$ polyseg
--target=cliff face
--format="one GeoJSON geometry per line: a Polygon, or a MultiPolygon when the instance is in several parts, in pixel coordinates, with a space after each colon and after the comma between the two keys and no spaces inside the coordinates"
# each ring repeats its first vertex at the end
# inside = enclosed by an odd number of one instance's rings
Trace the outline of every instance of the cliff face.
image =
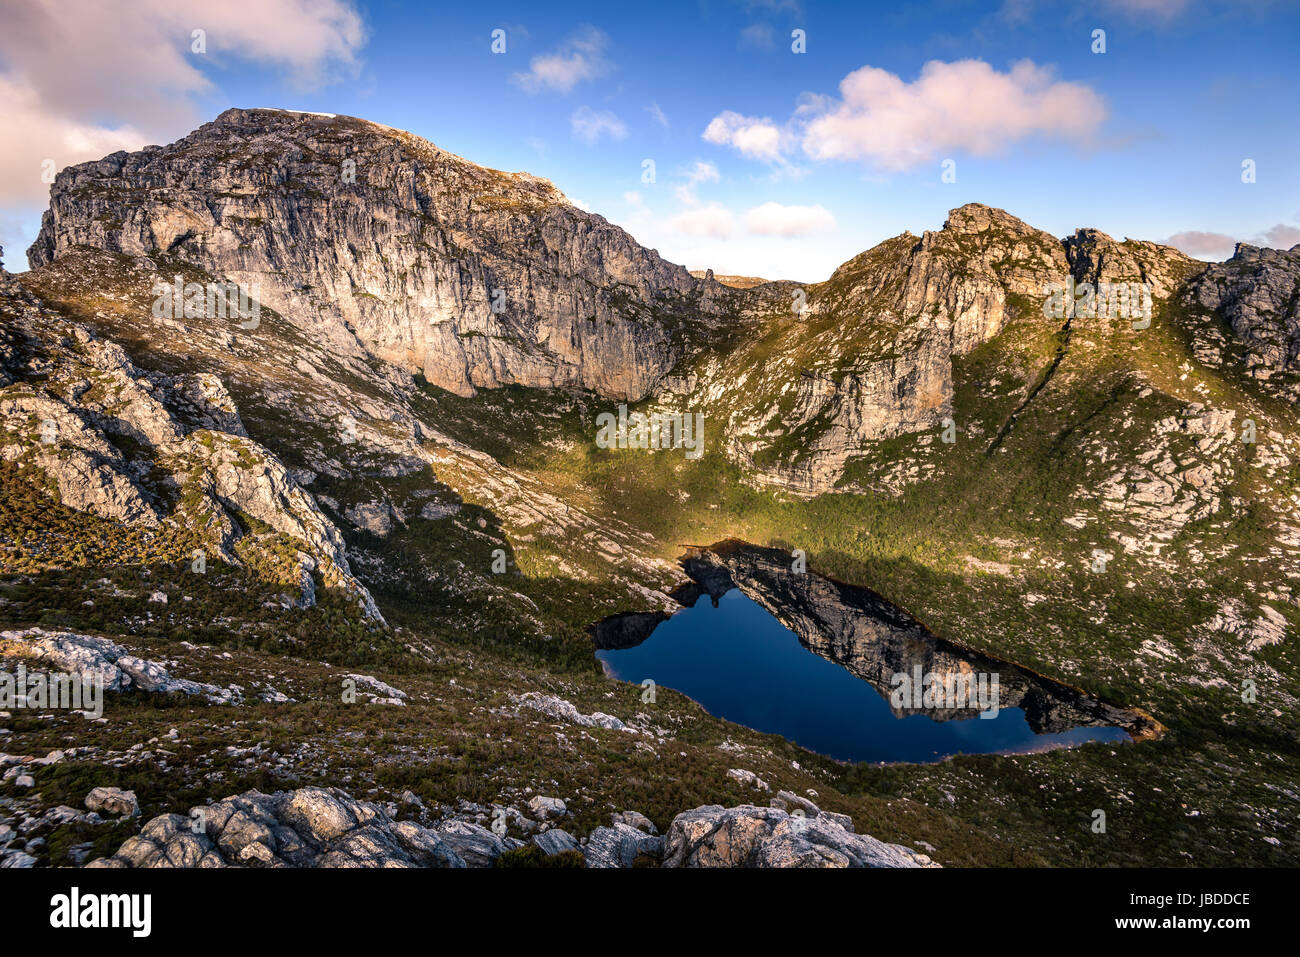
{"type": "MultiPolygon", "coordinates": [[[[256,561],[270,564],[280,580],[296,588],[300,608],[316,603],[316,581],[345,593],[368,619],[383,620],[367,588],[354,577],[339,530],[270,450],[248,437],[233,400],[218,376],[207,373],[168,376],[139,369],[117,343],[105,340],[48,306],[0,267],[0,462],[7,480],[29,483],[46,493],[15,519],[40,524],[39,511],[61,507],[109,522],[112,528],[152,545],[149,556],[191,563],[256,561]]],[[[50,535],[33,553],[50,562],[86,559],[86,547],[103,549],[118,563],[132,560],[129,551],[106,541],[108,524],[83,523],[60,531],[73,533],[64,557],[50,535]]],[[[25,530],[6,527],[3,542],[12,551],[25,530]]]]}
{"type": "Polygon", "coordinates": [[[730,293],[713,280],[699,280],[640,246],[621,229],[577,208],[544,179],[481,168],[410,134],[356,119],[266,110],[230,110],[176,143],[63,169],[51,190],[51,206],[28,256],[34,269],[82,245],[137,256],[169,255],[231,281],[254,286],[261,301],[340,350],[367,351],[461,395],[505,384],[588,389],[611,397],[636,399],[646,394],[683,354],[694,324],[716,322],[730,293]]]}
{"type": "Polygon", "coordinates": [[[603,219],[578,209],[544,179],[482,168],[404,132],[351,118],[268,110],[230,110],[176,143],[67,168],[57,178],[40,235],[28,253],[34,268],[77,257],[85,247],[133,257],[166,280],[185,267],[246,286],[284,322],[344,361],[362,365],[376,358],[461,396],[508,384],[589,391],[614,400],[653,397],[670,409],[704,413],[710,450],[719,446],[752,483],[810,495],[854,487],[853,466],[891,439],[909,436],[934,444],[944,429],[997,444],[1054,371],[1075,333],[1111,336],[1107,318],[1052,319],[1042,314],[1046,286],[1068,281],[1149,283],[1156,308],[1183,299],[1228,321],[1258,378],[1294,370],[1300,353],[1297,254],[1244,248],[1232,262],[1208,269],[1171,248],[1083,229],[1061,240],[997,209],[973,203],[953,210],[941,230],[897,236],[845,263],[823,284],[763,283],[736,289],[667,262],[603,219]],[[987,343],[1007,341],[1010,325],[1025,335],[1058,337],[1047,353],[1014,358],[998,381],[1019,391],[1009,415],[984,438],[956,410],[960,364],[987,343]]]}
{"type": "Polygon", "coordinates": [[[806,287],[775,283],[749,290],[749,299],[765,306],[767,320],[756,340],[702,366],[694,400],[711,405],[726,419],[724,435],[728,454],[747,468],[757,482],[813,495],[836,488],[849,462],[882,440],[938,428],[953,415],[954,362],[1000,334],[1013,317],[1054,331],[1063,323],[1041,315],[1047,285],[1067,282],[1151,282],[1153,297],[1166,298],[1198,264],[1175,250],[1152,243],[1119,242],[1096,230],[1081,230],[1064,241],[1032,227],[1003,211],[974,203],[952,210],[942,230],[896,236],[842,265],[828,281],[806,287]],[[794,311],[799,296],[807,305],[803,312],[794,311]]]}
{"type": "MultiPolygon", "coordinates": [[[[1224,319],[1246,348],[1246,364],[1252,375],[1263,381],[1300,373],[1300,244],[1285,251],[1239,244],[1233,257],[1224,263],[1212,265],[1188,287],[1187,298],[1190,303],[1215,312],[1224,319]]],[[[1293,385],[1290,393],[1292,397],[1300,393],[1293,385]]]]}

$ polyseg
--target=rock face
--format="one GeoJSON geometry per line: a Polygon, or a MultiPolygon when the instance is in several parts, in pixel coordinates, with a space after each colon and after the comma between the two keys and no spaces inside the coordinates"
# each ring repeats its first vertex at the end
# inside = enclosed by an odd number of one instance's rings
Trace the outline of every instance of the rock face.
{"type": "Polygon", "coordinates": [[[210,373],[170,376],[139,370],[119,344],[99,339],[82,327],[65,319],[0,269],[0,313],[6,318],[5,335],[0,341],[0,461],[41,472],[59,504],[115,522],[154,530],[163,522],[193,530],[210,555],[235,563],[234,544],[249,529],[240,529],[233,516],[240,512],[297,541],[299,548],[296,572],[306,604],[314,600],[314,576],[353,595],[369,618],[381,617],[368,590],[352,575],[342,535],[272,452],[247,436],[233,400],[218,377],[210,373]],[[178,507],[170,516],[163,500],[176,498],[178,507]]]}
{"type": "Polygon", "coordinates": [[[601,217],[582,212],[544,179],[481,168],[406,132],[360,120],[272,110],[231,109],[178,142],[71,167],[58,174],[39,237],[28,252],[35,268],[82,244],[139,257],[166,254],[256,290],[256,299],[343,349],[366,350],[461,395],[505,384],[586,388],[616,398],[641,398],[685,353],[679,326],[717,316],[732,291],[665,262],[601,217]]]}
{"type": "Polygon", "coordinates": [[[915,868],[936,866],[929,857],[899,845],[883,843],[866,835],[855,834],[828,816],[797,817],[779,808],[744,805],[729,809],[714,805],[688,811],[675,817],[665,838],[665,867],[733,868],[738,867],[777,868],[816,867],[820,868],[875,867],[915,868]]]}
{"type": "Polygon", "coordinates": [[[1224,263],[1212,265],[1190,285],[1187,295],[1189,301],[1204,308],[1217,311],[1248,348],[1247,366],[1254,376],[1263,380],[1284,372],[1300,372],[1300,244],[1287,251],[1263,249],[1242,243],[1237,245],[1234,256],[1224,263]]]}
{"type": "MultiPolygon", "coordinates": [[[[165,281],[182,266],[246,287],[276,313],[266,321],[290,325],[349,361],[378,358],[460,395],[510,384],[591,391],[617,400],[653,396],[665,410],[705,414],[708,448],[718,447],[756,483],[814,496],[843,486],[849,465],[886,440],[939,428],[954,415],[954,363],[1017,321],[1045,324],[1068,339],[1070,325],[1040,315],[1047,283],[1148,282],[1157,303],[1172,297],[1205,267],[1169,247],[1082,229],[1061,240],[995,208],[973,203],[952,210],[942,230],[896,236],[844,264],[823,284],[747,281],[736,288],[665,262],[601,217],[580,211],[544,179],[481,168],[406,132],[348,117],[233,108],[176,143],[70,167],[57,176],[39,237],[28,252],[35,268],[92,248],[143,259],[165,281]]],[[[1293,258],[1243,247],[1238,265],[1196,293],[1200,302],[1234,313],[1233,328],[1256,347],[1260,369],[1282,368],[1297,358],[1293,258]]],[[[111,471],[94,471],[83,462],[81,483],[120,513],[148,515],[111,471]]],[[[350,520],[382,537],[394,526],[382,510],[355,513],[350,520]]]]}
{"type": "Polygon", "coordinates": [[[408,822],[396,822],[377,805],[356,801],[335,789],[305,788],[267,795],[253,790],[206,807],[192,808],[188,818],[177,813],[158,816],[147,823],[139,835],[128,839],[112,857],[91,862],[90,867],[140,868],[153,867],[466,867],[466,862],[439,833],[408,822]]]}
{"type": "Polygon", "coordinates": [[[644,855],[658,860],[663,854],[663,838],[648,834],[625,823],[617,823],[610,827],[601,827],[594,830],[589,837],[585,851],[588,868],[629,868],[634,866],[639,856],[644,855]]]}
{"type": "MultiPolygon", "coordinates": [[[[999,334],[1014,315],[1055,329],[1061,324],[1040,314],[1048,283],[1150,281],[1154,297],[1168,296],[1198,264],[1173,248],[1131,241],[1121,243],[1096,230],[1082,230],[1062,241],[1002,211],[976,203],[952,210],[942,230],[896,236],[844,264],[826,282],[805,287],[774,283],[746,290],[746,305],[767,319],[752,342],[702,366],[684,404],[704,406],[716,422],[728,456],[746,467],[754,481],[812,495],[835,489],[848,463],[882,440],[936,428],[953,415],[953,362],[999,334]]],[[[680,397],[663,394],[665,404],[682,404],[680,397]]]]}
{"type": "Polygon", "coordinates": [[[567,851],[581,851],[580,845],[568,832],[558,828],[552,828],[533,836],[530,842],[550,857],[567,851]]]}
{"type": "Polygon", "coordinates": [[[83,681],[100,681],[105,691],[138,690],[157,693],[180,693],[200,696],[215,704],[237,703],[243,698],[237,690],[173,677],[164,666],[157,662],[128,655],[125,648],[109,639],[98,636],[50,631],[38,628],[0,632],[0,653],[14,653],[69,675],[80,675],[83,681]]]}
{"type": "MultiPolygon", "coordinates": [[[[525,846],[523,842],[465,821],[450,820],[431,828],[393,819],[382,806],[354,800],[340,790],[311,787],[271,794],[249,791],[191,811],[188,817],[170,813],[153,818],[110,857],[90,862],[89,867],[491,867],[504,852],[525,846]]],[[[925,855],[854,832],[850,818],[821,811],[803,798],[799,808],[794,816],[782,808],[704,806],[677,815],[665,837],[621,821],[593,830],[582,849],[569,833],[554,828],[534,836],[531,843],[548,855],[581,849],[590,868],[629,868],[643,864],[684,867],[938,867],[925,855]]],[[[650,823],[636,812],[623,812],[625,817],[650,823]]]]}

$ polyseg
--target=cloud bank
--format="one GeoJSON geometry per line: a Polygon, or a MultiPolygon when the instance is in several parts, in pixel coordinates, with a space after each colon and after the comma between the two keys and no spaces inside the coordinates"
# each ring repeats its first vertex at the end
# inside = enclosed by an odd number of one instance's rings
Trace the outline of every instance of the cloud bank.
{"type": "Polygon", "coordinates": [[[42,162],[51,159],[57,168],[176,137],[196,125],[198,116],[193,97],[215,91],[203,68],[239,61],[282,70],[293,87],[306,90],[357,72],[366,34],[362,17],[348,0],[260,0],[255,4],[223,5],[201,0],[134,0],[128,15],[119,5],[95,0],[34,0],[4,6],[4,27],[0,31],[0,205],[43,204],[49,188],[41,179],[42,162]],[[203,29],[206,53],[194,52],[192,31],[203,29]]]}
{"type": "Polygon", "coordinates": [[[796,148],[812,160],[862,162],[875,169],[888,172],[907,170],[959,152],[977,156],[997,155],[1015,143],[1039,136],[1086,144],[1108,115],[1103,99],[1086,85],[1056,80],[1051,70],[1024,59],[1002,73],[979,59],[952,62],[930,61],[912,83],[880,68],[865,66],[847,75],[839,84],[839,98],[808,95],[786,124],[780,126],[768,118],[749,117],[731,110],[720,112],[707,126],[702,137],[709,142],[730,147],[748,158],[775,164],[786,162],[796,148]]]}

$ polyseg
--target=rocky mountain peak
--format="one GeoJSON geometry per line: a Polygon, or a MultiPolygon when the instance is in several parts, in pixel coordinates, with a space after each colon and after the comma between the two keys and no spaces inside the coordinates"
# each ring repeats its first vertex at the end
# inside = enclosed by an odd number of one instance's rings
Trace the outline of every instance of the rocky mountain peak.
{"type": "MultiPolygon", "coordinates": [[[[1220,314],[1247,348],[1246,364],[1255,377],[1267,380],[1279,373],[1300,373],[1300,244],[1287,251],[1238,243],[1232,258],[1223,263],[1207,265],[1188,287],[1185,298],[1191,304],[1220,314]]],[[[1293,384],[1283,387],[1292,399],[1300,393],[1293,384]]]]}
{"type": "Polygon", "coordinates": [[[1152,242],[1126,238],[1121,242],[1096,228],[1079,228],[1063,242],[1075,279],[1081,282],[1127,282],[1150,283],[1153,296],[1164,299],[1197,271],[1204,268],[1203,264],[1172,247],[1152,242]]]}
{"type": "Polygon", "coordinates": [[[681,357],[694,326],[722,321],[727,293],[717,282],[696,280],[682,267],[667,263],[604,218],[579,210],[545,179],[480,167],[411,134],[355,118],[260,109],[231,109],[170,146],[149,148],[67,168],[56,179],[40,234],[28,254],[34,269],[85,246],[140,257],[167,256],[255,290],[257,299],[342,354],[375,355],[460,395],[505,384],[588,389],[613,397],[638,398],[648,393],[681,357]]]}
{"type": "Polygon", "coordinates": [[[950,210],[943,229],[959,233],[980,233],[992,228],[999,228],[1020,234],[1030,234],[1040,232],[1020,219],[1002,209],[972,202],[950,210]]]}

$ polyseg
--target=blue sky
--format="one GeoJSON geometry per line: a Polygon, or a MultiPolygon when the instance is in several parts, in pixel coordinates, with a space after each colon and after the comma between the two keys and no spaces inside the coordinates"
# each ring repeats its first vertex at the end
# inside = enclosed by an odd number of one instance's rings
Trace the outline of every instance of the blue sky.
{"type": "Polygon", "coordinates": [[[19,268],[45,205],[37,168],[45,157],[61,166],[122,147],[171,140],[229,106],[263,106],[351,114],[411,131],[478,164],[545,175],[577,202],[623,226],[672,261],[723,272],[818,281],[845,260],[897,232],[939,228],[949,208],[973,201],[995,205],[1059,236],[1086,225],[1121,236],[1175,241],[1192,254],[1222,259],[1235,239],[1287,246],[1300,242],[1300,183],[1297,58],[1300,10],[1290,2],[1154,0],[860,3],[771,2],[553,3],[408,4],[338,0],[267,0],[256,16],[239,4],[138,1],[142,15],[125,26],[105,18],[92,0],[29,0],[38,12],[0,38],[0,234],[9,268],[19,268]],[[191,52],[194,27],[205,28],[206,53],[191,52]],[[505,53],[492,52],[493,30],[505,30],[505,53]],[[1242,183],[1242,162],[1255,161],[1255,183],[1242,183]],[[793,52],[793,30],[804,30],[806,52],[793,52]],[[1105,30],[1105,53],[1093,53],[1097,29],[1105,30]],[[654,182],[645,182],[646,160],[654,161],[654,182]]]}

